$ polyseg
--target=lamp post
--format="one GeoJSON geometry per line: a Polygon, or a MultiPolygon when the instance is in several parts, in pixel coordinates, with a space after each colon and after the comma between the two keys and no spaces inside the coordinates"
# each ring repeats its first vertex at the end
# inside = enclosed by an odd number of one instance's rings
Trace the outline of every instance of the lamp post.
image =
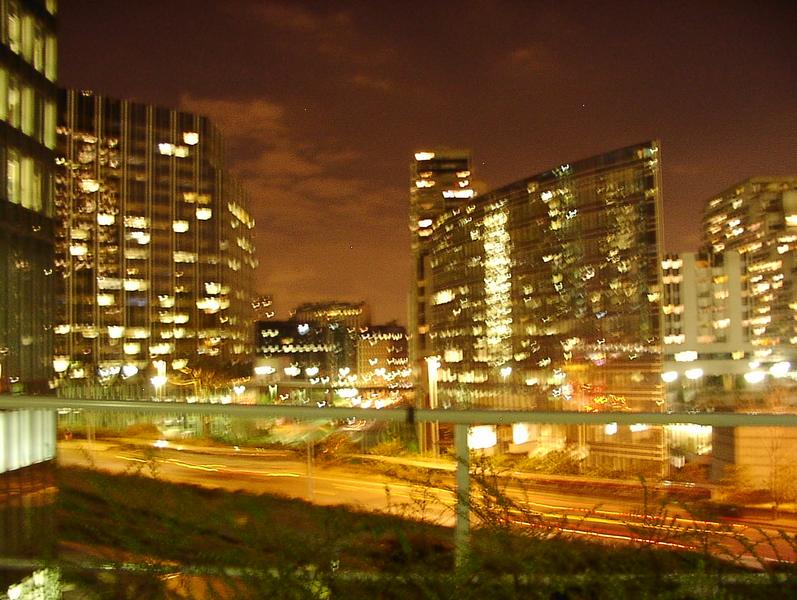
{"type": "Polygon", "coordinates": [[[153,366],[155,366],[157,374],[149,379],[156,391],[156,396],[160,401],[162,398],[162,391],[164,386],[167,382],[167,378],[165,374],[166,366],[166,361],[158,360],[153,362],[153,366]]]}
{"type": "MultiPolygon", "coordinates": [[[[440,356],[426,356],[429,397],[429,409],[436,409],[438,406],[437,390],[438,374],[440,363],[440,356]]],[[[439,456],[439,422],[435,421],[430,423],[430,432],[432,451],[434,456],[439,456]]]]}

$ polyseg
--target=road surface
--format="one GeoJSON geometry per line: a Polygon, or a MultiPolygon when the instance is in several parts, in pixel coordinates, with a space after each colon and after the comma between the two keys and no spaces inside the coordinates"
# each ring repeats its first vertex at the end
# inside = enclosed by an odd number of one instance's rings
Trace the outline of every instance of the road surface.
{"type": "MultiPolygon", "coordinates": [[[[79,441],[59,442],[58,463],[67,466],[89,466],[116,473],[143,473],[168,481],[229,490],[276,494],[324,505],[343,504],[365,510],[386,511],[453,527],[455,499],[452,474],[441,472],[434,486],[424,486],[397,479],[354,464],[328,465],[301,459],[291,452],[274,450],[236,452],[228,449],[171,446],[163,448],[136,446],[105,440],[91,442],[79,441]]],[[[681,509],[668,507],[665,515],[657,506],[649,506],[647,516],[641,501],[621,498],[609,499],[550,488],[506,486],[501,489],[517,505],[508,516],[520,526],[550,528],[575,536],[620,543],[642,541],[672,548],[695,548],[704,542],[711,543],[715,554],[739,557],[747,564],[754,565],[758,563],[740,541],[758,545],[754,555],[771,560],[778,558],[792,562],[797,560],[794,547],[779,540],[778,531],[797,534],[797,523],[788,520],[758,523],[740,520],[698,521],[681,509]]]]}

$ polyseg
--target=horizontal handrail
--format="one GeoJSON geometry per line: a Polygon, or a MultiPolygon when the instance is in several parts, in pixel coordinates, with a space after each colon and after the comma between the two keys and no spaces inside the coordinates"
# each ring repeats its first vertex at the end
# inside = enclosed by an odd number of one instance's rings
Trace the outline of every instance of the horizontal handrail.
{"type": "Polygon", "coordinates": [[[489,424],[534,423],[581,425],[602,425],[610,423],[659,425],[676,424],[694,424],[720,427],[753,426],[764,427],[768,426],[797,427],[797,414],[705,412],[696,413],[690,412],[618,412],[532,411],[481,409],[453,409],[371,408],[289,405],[252,405],[141,401],[73,399],[40,396],[0,396],[0,409],[17,409],[30,408],[60,410],[65,409],[96,411],[171,414],[179,413],[205,415],[221,415],[240,418],[275,418],[286,417],[298,420],[340,420],[350,418],[377,421],[408,422],[438,422],[456,424],[489,424]]]}

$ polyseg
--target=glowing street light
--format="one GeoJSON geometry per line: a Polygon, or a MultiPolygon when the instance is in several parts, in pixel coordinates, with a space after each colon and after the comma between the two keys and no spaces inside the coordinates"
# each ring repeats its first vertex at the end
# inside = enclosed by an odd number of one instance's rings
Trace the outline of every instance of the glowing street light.
{"type": "Polygon", "coordinates": [[[685,377],[690,380],[695,380],[699,379],[703,377],[704,373],[703,369],[699,368],[690,369],[684,372],[685,377]]]}
{"type": "Polygon", "coordinates": [[[53,360],[53,368],[56,373],[64,373],[68,368],[70,364],[69,357],[65,356],[56,356],[53,360]]]}
{"type": "Polygon", "coordinates": [[[781,378],[786,377],[789,372],[791,367],[790,363],[786,361],[781,361],[783,362],[778,362],[772,365],[769,370],[770,374],[776,378],[781,378]]]}
{"type": "Polygon", "coordinates": [[[754,371],[750,371],[744,374],[744,378],[747,383],[752,384],[756,384],[760,383],[765,379],[766,375],[765,371],[755,370],[754,371]]]}
{"type": "MultiPolygon", "coordinates": [[[[438,405],[437,391],[438,373],[441,364],[439,356],[429,356],[425,358],[427,369],[429,396],[429,408],[436,409],[438,405]]],[[[439,424],[433,421],[430,426],[432,440],[432,448],[435,455],[438,453],[439,436],[439,424]]]]}
{"type": "Polygon", "coordinates": [[[166,362],[162,360],[157,360],[152,362],[156,370],[156,375],[149,379],[159,396],[163,387],[167,383],[166,370],[166,362]]]}

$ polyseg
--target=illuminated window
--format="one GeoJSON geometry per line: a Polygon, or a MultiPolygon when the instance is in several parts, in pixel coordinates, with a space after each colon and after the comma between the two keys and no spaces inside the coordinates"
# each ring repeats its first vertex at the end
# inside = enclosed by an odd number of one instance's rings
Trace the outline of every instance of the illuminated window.
{"type": "Polygon", "coordinates": [[[20,190],[21,186],[20,177],[20,162],[19,155],[15,150],[9,149],[7,153],[7,169],[6,173],[7,183],[7,197],[9,201],[18,204],[20,203],[20,190]]]}
{"type": "Polygon", "coordinates": [[[144,280],[132,279],[127,279],[123,281],[123,286],[126,291],[143,291],[148,289],[148,282],[144,280]]]}
{"type": "Polygon", "coordinates": [[[84,178],[79,181],[79,186],[81,190],[88,193],[92,193],[97,192],[100,188],[100,183],[93,179],[88,178],[84,178]]]}
{"type": "Polygon", "coordinates": [[[7,11],[6,15],[7,23],[7,28],[8,44],[11,50],[16,53],[19,53],[21,49],[22,27],[21,19],[17,2],[11,0],[7,5],[7,11]]]}
{"type": "Polygon", "coordinates": [[[97,294],[96,299],[98,306],[110,306],[114,304],[115,300],[113,295],[109,294],[97,294]]]}
{"type": "Polygon", "coordinates": [[[150,241],[150,236],[148,233],[139,231],[134,231],[126,235],[126,239],[132,239],[136,240],[138,244],[143,245],[147,245],[150,241]]]}
{"type": "Polygon", "coordinates": [[[192,252],[180,251],[175,251],[173,254],[173,258],[174,262],[181,263],[195,263],[197,260],[197,254],[192,252]]]}
{"type": "Polygon", "coordinates": [[[9,76],[8,81],[7,112],[8,116],[6,121],[11,125],[15,127],[20,127],[21,111],[21,95],[18,81],[14,76],[9,76]]]}
{"type": "Polygon", "coordinates": [[[45,56],[45,37],[40,25],[36,24],[33,30],[33,34],[32,63],[35,69],[40,72],[44,72],[45,56]]]}
{"type": "Polygon", "coordinates": [[[54,149],[56,145],[56,112],[57,110],[55,102],[51,100],[46,100],[44,106],[44,143],[47,148],[54,149]]]}
{"type": "Polygon", "coordinates": [[[125,258],[129,260],[144,260],[148,258],[149,252],[147,248],[127,248],[124,252],[125,258]]]}
{"type": "Polygon", "coordinates": [[[132,228],[147,228],[149,225],[149,221],[146,217],[140,216],[125,216],[124,221],[125,227],[132,228]]]}
{"type": "Polygon", "coordinates": [[[26,135],[33,136],[34,132],[35,115],[34,110],[34,92],[32,88],[28,86],[22,86],[21,107],[21,129],[26,135]]]}
{"type": "Polygon", "coordinates": [[[45,75],[48,80],[53,82],[56,80],[57,60],[57,41],[55,36],[51,35],[47,35],[45,42],[45,75]]]}
{"type": "Polygon", "coordinates": [[[455,198],[459,199],[470,198],[474,196],[474,191],[470,189],[463,189],[459,190],[447,190],[443,191],[443,198],[455,198]]]}

